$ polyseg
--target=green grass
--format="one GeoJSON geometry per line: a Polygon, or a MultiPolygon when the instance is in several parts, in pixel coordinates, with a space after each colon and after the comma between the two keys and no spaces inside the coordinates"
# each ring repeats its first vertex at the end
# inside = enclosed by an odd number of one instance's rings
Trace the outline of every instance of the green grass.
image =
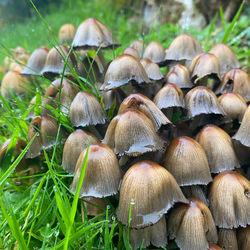
{"type": "MultiPolygon", "coordinates": [[[[34,184],[16,185],[14,181],[17,177],[14,171],[29,147],[30,142],[16,160],[12,155],[16,139],[21,138],[27,141],[27,134],[29,121],[26,117],[30,110],[27,110],[29,100],[35,95],[37,96],[36,113],[39,115],[41,98],[44,92],[44,88],[50,83],[44,79],[40,79],[39,82],[35,82],[26,98],[16,97],[5,99],[0,95],[0,145],[9,137],[13,139],[1,168],[0,177],[0,248],[12,249],[16,246],[20,249],[93,249],[103,248],[108,249],[130,249],[129,240],[129,231],[116,220],[114,205],[107,200],[108,208],[104,210],[102,214],[94,218],[86,218],[82,223],[78,191],[75,197],[69,189],[73,177],[65,173],[62,169],[61,165],[62,145],[60,133],[57,134],[58,146],[54,146],[52,150],[44,151],[44,157],[40,160],[31,160],[28,164],[37,164],[42,167],[39,173],[19,178],[25,183],[29,178],[33,180],[34,184]]],[[[122,46],[114,51],[105,52],[105,56],[110,60],[119,55],[134,39],[143,39],[147,44],[152,40],[160,41],[166,49],[176,36],[184,32],[191,34],[199,40],[206,52],[216,43],[224,40],[232,47],[244,68],[249,65],[249,49],[250,24],[247,16],[242,16],[238,19],[234,19],[232,23],[226,23],[223,18],[223,12],[218,13],[211,24],[200,31],[193,29],[184,30],[174,24],[156,25],[147,32],[142,29],[142,23],[138,22],[131,23],[130,19],[132,12],[124,13],[115,9],[109,1],[100,5],[97,0],[93,1],[71,1],[69,5],[53,7],[47,15],[43,16],[48,26],[43,21],[36,12],[32,18],[16,24],[6,24],[1,29],[0,56],[1,65],[5,56],[10,54],[9,48],[24,46],[30,54],[35,49],[43,45],[53,47],[56,43],[53,37],[57,38],[58,30],[62,24],[69,22],[77,26],[85,19],[91,16],[99,19],[109,27],[122,46]],[[222,19],[222,27],[215,24],[220,15],[222,19]]],[[[57,118],[60,127],[66,127],[69,131],[73,131],[70,122],[59,109],[53,111],[57,118]]],[[[84,174],[84,169],[81,175],[83,182],[84,174]]],[[[113,112],[108,111],[110,118],[113,112]]],[[[94,88],[91,84],[88,88],[94,88]]]]}

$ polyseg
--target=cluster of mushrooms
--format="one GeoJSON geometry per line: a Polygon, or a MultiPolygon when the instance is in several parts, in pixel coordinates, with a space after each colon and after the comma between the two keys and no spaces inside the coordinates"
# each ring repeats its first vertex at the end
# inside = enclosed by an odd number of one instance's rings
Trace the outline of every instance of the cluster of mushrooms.
{"type": "MultiPolygon", "coordinates": [[[[60,42],[72,43],[73,50],[65,45],[60,45],[49,50],[45,47],[41,47],[32,53],[21,75],[43,76],[51,80],[55,79],[47,89],[41,103],[42,108],[41,116],[35,117],[32,111],[29,116],[32,120],[29,127],[28,140],[34,139],[25,158],[35,158],[42,154],[43,150],[55,146],[58,130],[65,141],[62,160],[62,166],[65,171],[74,175],[71,190],[75,192],[87,150],[90,141],[85,177],[79,195],[85,202],[86,211],[89,216],[95,216],[105,211],[107,204],[103,198],[110,197],[118,203],[116,214],[118,221],[130,228],[130,242],[133,249],[152,245],[156,247],[166,247],[169,240],[174,240],[179,248],[185,250],[223,249],[249,250],[250,242],[250,80],[248,74],[242,70],[236,56],[230,47],[222,43],[216,44],[208,53],[204,52],[197,40],[185,33],[177,36],[166,51],[161,44],[155,41],[146,46],[142,41],[135,40],[123,53],[108,64],[101,51],[108,49],[114,49],[120,45],[105,25],[93,18],[87,18],[75,31],[73,26],[69,24],[63,26],[60,33],[60,42]],[[47,105],[60,110],[70,119],[74,132],[68,135],[66,129],[59,127],[55,115],[47,105]],[[95,82],[93,87],[101,91],[101,101],[92,93],[83,90],[71,73],[72,68],[86,82],[95,82]],[[107,110],[114,108],[115,115],[110,121],[107,117],[107,110]],[[163,75],[159,67],[167,67],[167,74],[163,75]],[[90,57],[89,50],[95,51],[94,56],[90,57]]],[[[30,103],[31,107],[37,105],[35,96],[30,103]]]]}

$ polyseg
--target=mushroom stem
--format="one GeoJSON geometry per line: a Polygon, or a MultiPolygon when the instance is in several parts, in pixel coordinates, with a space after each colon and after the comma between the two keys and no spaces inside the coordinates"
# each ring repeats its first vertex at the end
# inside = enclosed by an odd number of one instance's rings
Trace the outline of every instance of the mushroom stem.
{"type": "Polygon", "coordinates": [[[98,51],[98,56],[103,66],[104,70],[106,69],[107,63],[107,62],[101,50],[98,51]]]}
{"type": "Polygon", "coordinates": [[[166,113],[167,118],[171,121],[172,121],[173,111],[173,107],[169,107],[171,108],[167,108],[166,113]]]}

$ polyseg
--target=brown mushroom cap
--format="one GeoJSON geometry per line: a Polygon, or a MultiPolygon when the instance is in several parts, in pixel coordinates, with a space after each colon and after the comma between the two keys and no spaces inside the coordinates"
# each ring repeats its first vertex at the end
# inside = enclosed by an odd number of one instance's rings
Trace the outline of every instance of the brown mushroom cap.
{"type": "Polygon", "coordinates": [[[86,149],[88,146],[88,144],[91,137],[91,144],[95,144],[99,142],[99,140],[93,135],[87,132],[80,129],[77,129],[77,130],[70,134],[66,141],[65,142],[63,152],[62,166],[66,172],[70,173],[74,173],[77,161],[82,151],[86,149]]]}
{"type": "Polygon", "coordinates": [[[13,61],[15,62],[11,62],[9,69],[10,67],[10,71],[12,71],[20,73],[24,70],[25,66],[23,65],[26,64],[22,61],[17,62],[13,61]]]}
{"type": "Polygon", "coordinates": [[[158,64],[161,65],[161,64],[164,60],[165,55],[165,51],[163,47],[159,42],[153,41],[145,48],[145,50],[143,56],[144,59],[149,59],[153,62],[158,64]]]}
{"type": "Polygon", "coordinates": [[[69,115],[72,125],[76,127],[82,126],[83,127],[91,125],[101,124],[105,123],[107,118],[103,109],[97,98],[88,92],[82,91],[80,91],[75,97],[72,103],[71,103],[69,115]]]}
{"type": "Polygon", "coordinates": [[[140,40],[134,40],[130,45],[129,47],[133,48],[137,50],[139,53],[141,58],[143,55],[143,51],[145,47],[143,42],[140,40]]]}
{"type": "Polygon", "coordinates": [[[237,237],[238,245],[238,249],[243,250],[248,250],[250,245],[250,226],[245,227],[247,228],[241,228],[237,229],[237,237]]]}
{"type": "Polygon", "coordinates": [[[134,57],[138,60],[140,60],[140,55],[138,51],[134,48],[129,47],[127,48],[123,51],[123,54],[130,55],[134,57]]]}
{"type": "Polygon", "coordinates": [[[214,244],[210,243],[209,246],[208,250],[209,249],[210,250],[224,250],[222,248],[214,244]]]}
{"type": "Polygon", "coordinates": [[[73,41],[72,44],[75,49],[81,49],[96,50],[99,48],[106,49],[110,49],[119,47],[120,45],[112,35],[111,31],[102,23],[96,19],[94,18],[88,18],[80,24],[77,30],[73,41]]]}
{"type": "Polygon", "coordinates": [[[113,149],[116,154],[122,155],[137,156],[147,152],[150,152],[160,150],[164,148],[164,142],[159,136],[156,132],[153,124],[151,120],[145,115],[141,112],[135,109],[130,108],[126,110],[122,113],[113,118],[108,127],[104,138],[103,142],[108,145],[113,149]]]}
{"type": "MultiPolygon", "coordinates": [[[[80,198],[89,196],[99,198],[110,196],[117,193],[122,177],[122,173],[117,160],[116,155],[107,145],[100,143],[94,145],[90,145],[89,150],[87,161],[87,165],[83,183],[80,192],[80,198]]],[[[71,187],[72,192],[75,192],[83,165],[84,160],[86,153],[86,148],[80,155],[77,161],[74,178],[71,187]]]]}
{"type": "Polygon", "coordinates": [[[250,187],[250,182],[244,177],[237,172],[229,171],[224,171],[215,177],[212,183],[209,195],[210,207],[216,223],[216,225],[222,228],[232,229],[241,226],[245,227],[248,224],[250,224],[250,197],[249,193],[250,187]]]}
{"type": "Polygon", "coordinates": [[[168,231],[170,238],[175,240],[179,248],[183,250],[188,250],[192,249],[199,250],[203,250],[208,249],[209,243],[216,243],[218,239],[216,227],[211,213],[207,206],[202,202],[194,198],[190,198],[189,204],[181,204],[176,207],[170,211],[168,223],[168,231]]]}
{"type": "Polygon", "coordinates": [[[180,136],[182,137],[175,138],[170,144],[166,151],[164,165],[169,172],[174,176],[177,182],[180,186],[193,185],[205,185],[212,181],[211,174],[210,176],[210,171],[207,158],[205,153],[203,149],[199,143],[193,139],[189,137],[185,136],[180,136]]]}
{"type": "Polygon", "coordinates": [[[149,161],[143,161],[137,163],[131,167],[129,169],[125,174],[121,186],[119,204],[116,212],[118,220],[122,222],[124,225],[128,225],[129,219],[130,209],[132,205],[130,223],[131,228],[143,228],[157,223],[170,208],[177,202],[187,202],[174,178],[167,170],[156,163],[149,161]]]}
{"type": "Polygon", "coordinates": [[[213,54],[218,58],[220,65],[220,74],[222,75],[232,69],[239,68],[240,66],[240,64],[233,50],[227,45],[223,43],[219,43],[215,45],[214,45],[212,49],[208,52],[212,54],[213,54]]]}
{"type": "Polygon", "coordinates": [[[215,125],[209,124],[204,127],[199,133],[196,137],[196,139],[200,144],[203,148],[207,156],[208,161],[210,168],[211,173],[219,173],[225,170],[229,170],[240,167],[236,154],[235,154],[231,138],[225,131],[215,125]]]}
{"type": "MultiPolygon", "coordinates": [[[[236,234],[236,230],[234,229],[219,229],[218,232],[218,245],[222,247],[224,249],[238,250],[238,249],[236,234]]],[[[244,249],[239,249],[239,250],[243,250],[244,249]]]]}
{"type": "Polygon", "coordinates": [[[161,80],[164,78],[162,74],[158,65],[150,60],[151,59],[141,59],[140,62],[144,68],[147,74],[149,79],[152,80],[156,81],[161,80]]]}
{"type": "Polygon", "coordinates": [[[62,25],[59,31],[59,40],[61,44],[66,43],[71,44],[74,38],[76,30],[75,29],[74,25],[72,24],[66,24],[62,25]]]}

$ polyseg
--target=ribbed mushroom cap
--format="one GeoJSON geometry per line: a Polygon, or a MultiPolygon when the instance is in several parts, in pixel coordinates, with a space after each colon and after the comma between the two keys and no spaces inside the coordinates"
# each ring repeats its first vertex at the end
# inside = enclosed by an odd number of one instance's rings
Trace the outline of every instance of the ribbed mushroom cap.
{"type": "MultiPolygon", "coordinates": [[[[234,229],[219,229],[218,232],[218,245],[222,247],[223,249],[228,250],[238,250],[237,240],[236,235],[236,230],[234,229]]],[[[244,250],[240,248],[239,250],[244,250]]]]}
{"type": "Polygon", "coordinates": [[[23,75],[33,75],[38,76],[42,75],[40,73],[42,70],[45,64],[48,52],[49,52],[49,49],[47,47],[43,46],[34,51],[31,55],[25,68],[21,73],[23,75]]]}
{"type": "Polygon", "coordinates": [[[233,146],[230,136],[223,130],[215,125],[209,124],[204,127],[199,133],[196,137],[196,139],[200,144],[203,148],[207,156],[208,161],[210,168],[211,173],[219,173],[225,170],[231,170],[235,168],[239,168],[240,166],[235,152],[233,146]]]}
{"type": "Polygon", "coordinates": [[[138,51],[134,48],[129,47],[127,48],[123,51],[123,54],[130,55],[134,57],[138,60],[140,60],[140,55],[138,51]]]}
{"type": "Polygon", "coordinates": [[[166,51],[165,60],[167,64],[175,64],[181,61],[185,60],[190,61],[194,58],[199,54],[203,52],[203,51],[200,45],[196,39],[191,36],[187,34],[181,34],[174,39],[167,50],[166,51]]]}
{"type": "Polygon", "coordinates": [[[203,185],[192,185],[188,186],[183,186],[181,187],[182,191],[186,198],[195,198],[199,200],[208,206],[209,203],[207,197],[207,186],[203,185]]]}
{"type": "Polygon", "coordinates": [[[171,83],[167,84],[162,88],[160,89],[154,98],[154,102],[160,109],[164,109],[172,107],[180,107],[184,108],[185,107],[184,102],[184,97],[182,92],[180,88],[174,84],[169,84],[171,83]]]}
{"type": "Polygon", "coordinates": [[[161,80],[164,78],[162,74],[158,65],[150,60],[151,59],[141,59],[140,62],[144,68],[147,74],[149,79],[152,80],[156,80],[154,81],[161,80]]]}
{"type": "Polygon", "coordinates": [[[133,48],[137,50],[139,53],[141,58],[143,55],[143,51],[145,47],[143,42],[140,40],[134,40],[130,45],[129,47],[133,48]]]}
{"type": "Polygon", "coordinates": [[[218,58],[220,65],[220,74],[222,75],[232,69],[239,68],[240,66],[240,64],[233,50],[227,45],[223,43],[219,43],[215,45],[214,45],[212,49],[208,52],[212,54],[213,54],[218,58]]]}
{"type": "MultiPolygon", "coordinates": [[[[65,60],[69,52],[70,51],[68,47],[61,45],[53,48],[49,51],[46,60],[43,70],[41,72],[42,75],[47,78],[52,78],[63,73],[65,63],[64,59],[65,60]]],[[[72,67],[76,66],[76,61],[75,57],[73,53],[71,53],[69,57],[69,59],[67,63],[70,67],[72,67]]],[[[70,74],[70,70],[68,66],[67,65],[64,72],[64,76],[70,74]]]]}
{"type": "Polygon", "coordinates": [[[177,202],[182,202],[186,203],[187,201],[180,189],[174,178],[167,170],[156,163],[149,161],[144,161],[134,164],[125,174],[121,186],[119,204],[116,212],[118,220],[122,222],[124,225],[128,225],[129,220],[130,208],[132,204],[130,227],[133,228],[143,228],[157,223],[168,210],[177,202]]]}
{"type": "Polygon", "coordinates": [[[210,114],[225,115],[225,113],[219,103],[216,96],[213,92],[213,91],[203,86],[197,86],[189,91],[186,95],[185,98],[186,107],[188,111],[188,117],[191,118],[203,114],[210,114]]]}
{"type": "Polygon", "coordinates": [[[154,102],[153,102],[147,97],[143,95],[138,93],[139,94],[132,94],[125,98],[121,104],[118,113],[119,114],[123,113],[126,109],[131,108],[135,108],[143,113],[150,118],[154,125],[156,130],[157,130],[163,125],[170,124],[172,123],[168,119],[156,105],[154,102]]]}
{"type": "Polygon", "coordinates": [[[178,65],[173,66],[168,73],[165,78],[166,82],[172,83],[176,85],[180,88],[192,88],[193,86],[192,82],[191,82],[189,73],[188,69],[184,66],[180,64],[176,64],[178,65]]]}
{"type": "MultiPolygon", "coordinates": [[[[117,193],[122,177],[122,173],[117,160],[116,155],[107,145],[100,143],[94,145],[90,145],[89,150],[87,161],[87,165],[83,183],[80,192],[80,197],[90,197],[88,196],[99,198],[110,196],[117,193]]],[[[75,192],[83,165],[84,160],[86,153],[86,148],[80,155],[77,161],[74,178],[71,187],[72,192],[75,192]]]]}
{"type": "Polygon", "coordinates": [[[189,67],[190,77],[191,75],[191,81],[195,84],[197,84],[199,80],[200,80],[205,77],[211,77],[220,80],[221,76],[220,75],[220,64],[218,59],[215,55],[208,53],[204,53],[200,54],[193,59],[189,67]]]}
{"type": "Polygon", "coordinates": [[[250,224],[250,192],[249,194],[250,186],[250,182],[244,177],[237,172],[229,171],[224,171],[215,177],[212,183],[209,195],[210,207],[214,217],[217,226],[230,229],[235,228],[242,226],[244,227],[248,224],[250,224]]]}
{"type": "Polygon", "coordinates": [[[146,72],[141,64],[137,59],[132,56],[128,55],[121,55],[112,61],[107,70],[105,76],[104,80],[104,84],[101,89],[107,90],[114,89],[129,83],[131,81],[133,81],[137,83],[137,84],[148,83],[150,82],[146,72]]]}
{"type": "Polygon", "coordinates": [[[147,152],[151,152],[163,149],[164,147],[164,142],[159,136],[156,131],[152,122],[148,117],[141,112],[135,109],[130,108],[126,110],[122,113],[113,118],[108,127],[104,138],[103,142],[112,148],[116,154],[122,155],[137,156],[147,152]]]}
{"type": "Polygon", "coordinates": [[[175,239],[176,242],[179,248],[183,250],[189,250],[193,249],[198,250],[203,250],[208,249],[209,245],[208,243],[216,243],[218,239],[216,227],[211,213],[207,206],[202,202],[194,198],[190,198],[189,204],[180,204],[175,208],[170,211],[168,223],[168,231],[170,239],[175,239]]]}
{"type": "Polygon", "coordinates": [[[217,94],[221,93],[231,92],[231,91],[235,92],[239,94],[248,102],[250,99],[250,79],[247,73],[244,71],[240,69],[232,69],[224,75],[221,83],[216,92],[217,94]]]}
{"type": "Polygon", "coordinates": [[[250,226],[245,227],[247,228],[241,228],[237,229],[237,235],[238,249],[243,250],[249,250],[250,242],[250,226]]]}
{"type": "Polygon", "coordinates": [[[145,48],[145,50],[143,56],[144,59],[149,59],[153,62],[158,64],[161,65],[164,60],[165,56],[165,51],[163,47],[159,42],[153,41],[145,48]]]}
{"type": "Polygon", "coordinates": [[[210,243],[209,246],[208,250],[224,250],[222,248],[217,245],[210,243]]]}
{"type": "Polygon", "coordinates": [[[95,144],[99,142],[99,140],[93,135],[87,132],[80,129],[77,129],[77,130],[70,134],[66,141],[64,145],[63,154],[62,165],[63,169],[69,173],[74,173],[77,161],[82,151],[86,149],[88,146],[88,144],[91,137],[91,144],[95,144]]]}
{"type": "Polygon", "coordinates": [[[16,94],[23,95],[26,93],[26,87],[27,89],[29,85],[28,84],[26,77],[20,75],[20,73],[13,71],[8,71],[4,76],[1,83],[1,93],[3,97],[9,97],[11,96],[10,93],[16,94]]]}
{"type": "Polygon", "coordinates": [[[233,92],[229,92],[222,95],[218,98],[218,101],[226,114],[224,118],[228,121],[232,121],[237,119],[240,123],[241,122],[245,112],[247,108],[247,105],[244,99],[238,94],[233,92]]]}
{"type": "Polygon", "coordinates": [[[240,141],[240,143],[247,147],[250,147],[250,105],[249,105],[245,112],[244,116],[243,117],[242,122],[237,132],[233,137],[233,139],[240,141]]]}
{"type": "Polygon", "coordinates": [[[13,63],[12,61],[9,68],[11,69],[8,71],[12,71],[20,73],[24,70],[25,66],[23,65],[26,64],[22,61],[19,61],[18,63],[14,61],[13,63]]]}
{"type": "Polygon", "coordinates": [[[59,40],[61,44],[62,44],[66,43],[71,44],[74,38],[76,32],[75,28],[73,24],[66,24],[62,25],[59,31],[59,40]]]}
{"type": "Polygon", "coordinates": [[[74,39],[72,43],[74,49],[81,49],[96,50],[99,48],[106,49],[110,49],[119,47],[120,45],[112,35],[111,31],[102,23],[96,19],[94,18],[89,18],[87,19],[81,23],[77,29],[74,39]]]}
{"type": "Polygon", "coordinates": [[[47,149],[55,145],[57,133],[58,133],[58,127],[57,122],[53,119],[49,117],[45,116],[37,117],[32,120],[28,130],[28,141],[30,141],[36,134],[36,136],[34,140],[28,150],[26,156],[28,158],[34,158],[40,155],[43,148],[47,149]]]}
{"type": "Polygon", "coordinates": [[[80,91],[75,97],[72,103],[71,103],[69,115],[71,122],[74,127],[77,127],[81,126],[83,127],[91,125],[103,124],[105,123],[107,118],[106,117],[105,113],[101,105],[96,97],[89,93],[84,91],[80,91]]]}
{"type": "Polygon", "coordinates": [[[143,242],[143,248],[147,247],[151,244],[157,247],[165,247],[167,244],[167,231],[165,217],[163,216],[160,220],[160,221],[153,225],[145,228],[139,229],[131,229],[130,234],[130,245],[131,243],[133,249],[139,249],[143,242]]]}
{"type": "Polygon", "coordinates": [[[177,182],[180,186],[195,185],[205,185],[212,181],[211,174],[210,176],[210,171],[207,158],[205,153],[203,149],[199,143],[193,139],[189,137],[185,136],[180,137],[176,138],[172,141],[167,149],[164,160],[164,165],[169,172],[174,176],[177,182]]]}

